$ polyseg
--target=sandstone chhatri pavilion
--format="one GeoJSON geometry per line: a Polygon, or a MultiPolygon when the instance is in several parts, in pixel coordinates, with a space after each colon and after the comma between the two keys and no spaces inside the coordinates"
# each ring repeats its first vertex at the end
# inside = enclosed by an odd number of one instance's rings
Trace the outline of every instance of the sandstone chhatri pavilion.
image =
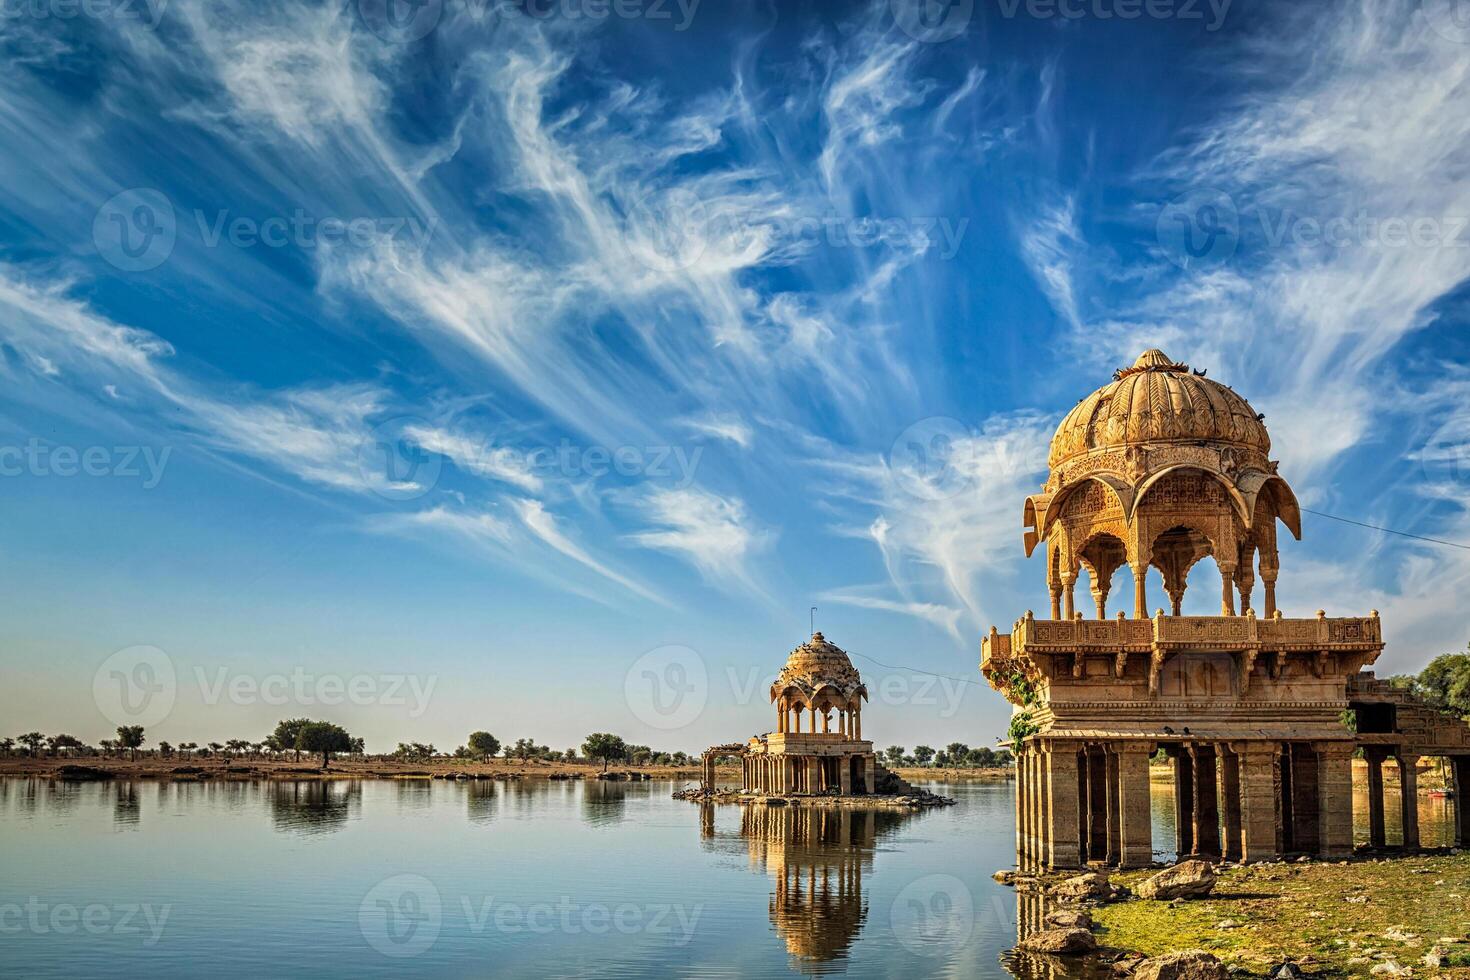
{"type": "Polygon", "coordinates": [[[770,699],[777,711],[777,726],[772,732],[752,737],[744,748],[743,791],[770,794],[819,794],[837,792],[844,796],[873,794],[876,786],[876,759],[871,741],[862,740],[862,706],[869,693],[846,653],[816,631],[809,641],[794,648],[770,689],[770,699]]]}
{"type": "Polygon", "coordinates": [[[1379,615],[1286,617],[1277,607],[1278,526],[1301,538],[1300,511],[1294,493],[1269,456],[1270,440],[1262,417],[1233,389],[1151,349],[1078,404],[1061,423],[1050,446],[1048,480],[1024,502],[1025,552],[1044,544],[1049,619],[1026,613],[1006,636],[993,627],[982,643],[981,671],[1014,706],[1012,738],[1018,764],[1017,849],[1021,869],[1070,868],[1097,862],[1131,868],[1152,862],[1149,760],[1160,749],[1173,761],[1178,852],[1252,861],[1293,853],[1341,857],[1353,851],[1352,756],[1362,746],[1368,759],[1370,843],[1384,847],[1382,763],[1393,757],[1403,774],[1403,847],[1418,847],[1414,764],[1423,755],[1452,756],[1457,787],[1457,842],[1470,841],[1464,791],[1470,791],[1470,728],[1428,710],[1364,671],[1384,649],[1379,615]],[[1188,574],[1205,557],[1219,573],[1220,614],[1216,616],[1181,616],[1188,574]],[[1132,616],[1107,617],[1114,575],[1126,563],[1133,574],[1132,616]],[[1083,616],[1074,593],[1084,571],[1096,619],[1083,616]],[[1149,611],[1150,579],[1161,582],[1169,607],[1149,611]],[[1261,615],[1252,604],[1258,577],[1262,588],[1261,615]]]}

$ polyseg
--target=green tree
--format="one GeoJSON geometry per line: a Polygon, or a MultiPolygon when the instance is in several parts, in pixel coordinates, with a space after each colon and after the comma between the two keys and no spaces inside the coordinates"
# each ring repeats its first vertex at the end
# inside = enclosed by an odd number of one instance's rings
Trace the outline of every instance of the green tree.
{"type": "Polygon", "coordinates": [[[296,745],[298,749],[312,753],[321,753],[323,769],[328,767],[332,753],[348,753],[352,751],[352,738],[344,729],[337,725],[326,722],[313,721],[301,728],[296,745]]]}
{"type": "Polygon", "coordinates": [[[587,736],[582,746],[582,752],[587,758],[603,761],[603,773],[607,771],[610,762],[623,759],[627,752],[627,745],[621,737],[610,733],[594,733],[587,736]]]}
{"type": "Polygon", "coordinates": [[[969,750],[966,761],[969,765],[979,768],[987,768],[997,765],[997,759],[995,751],[988,747],[982,746],[969,750]]]}
{"type": "Polygon", "coordinates": [[[79,749],[83,747],[81,740],[68,734],[63,733],[51,737],[49,741],[52,754],[56,755],[68,750],[79,749]]]}
{"type": "Polygon", "coordinates": [[[47,737],[42,733],[33,731],[21,735],[17,737],[18,741],[27,748],[29,755],[38,756],[40,748],[45,742],[47,737]]]}
{"type": "Polygon", "coordinates": [[[1432,660],[1417,677],[1412,689],[1414,694],[1431,705],[1461,717],[1470,716],[1470,653],[1440,655],[1432,660]]]}
{"type": "Polygon", "coordinates": [[[471,752],[486,762],[498,754],[501,748],[501,744],[497,738],[488,732],[477,731],[470,734],[467,745],[471,752]]]}
{"type": "Polygon", "coordinates": [[[295,750],[295,760],[299,761],[302,747],[298,745],[299,735],[303,728],[312,723],[310,719],[302,718],[298,718],[279,721],[271,737],[285,750],[295,750]]]}
{"type": "Polygon", "coordinates": [[[888,764],[894,766],[900,765],[906,753],[906,749],[900,746],[892,745],[884,750],[885,759],[888,764]]]}
{"type": "Polygon", "coordinates": [[[935,750],[929,746],[923,745],[919,745],[915,747],[913,755],[919,765],[928,765],[935,755],[935,750]]]}
{"type": "Polygon", "coordinates": [[[143,745],[145,738],[143,726],[135,725],[133,726],[118,726],[116,732],[119,747],[129,749],[130,759],[136,759],[136,750],[143,745]]]}
{"type": "Polygon", "coordinates": [[[15,743],[14,739],[7,737],[5,738],[0,738],[0,752],[7,756],[12,754],[15,743]]]}
{"type": "Polygon", "coordinates": [[[965,743],[959,742],[948,743],[945,749],[945,753],[948,757],[951,765],[960,766],[966,764],[968,760],[969,748],[965,743]]]}

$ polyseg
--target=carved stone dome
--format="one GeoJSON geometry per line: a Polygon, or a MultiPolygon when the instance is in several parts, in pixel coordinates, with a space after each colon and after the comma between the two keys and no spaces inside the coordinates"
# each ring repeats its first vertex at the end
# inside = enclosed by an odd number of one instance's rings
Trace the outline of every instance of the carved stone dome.
{"type": "Polygon", "coordinates": [[[1167,442],[1184,443],[1205,441],[1269,453],[1270,438],[1256,411],[1233,389],[1206,378],[1202,372],[1191,372],[1187,365],[1173,362],[1159,349],[1151,349],[1141,354],[1132,367],[1115,371],[1115,380],[1083,399],[1065,416],[1052,441],[1047,462],[1052,469],[1072,458],[1091,452],[1147,443],[1167,442]]]}
{"type": "Polygon", "coordinates": [[[795,687],[808,701],[824,688],[830,688],[844,699],[850,699],[856,695],[866,698],[867,692],[859,674],[852,664],[846,652],[825,639],[821,632],[815,632],[810,641],[795,647],[771,688],[770,697],[774,701],[786,691],[795,687]]]}

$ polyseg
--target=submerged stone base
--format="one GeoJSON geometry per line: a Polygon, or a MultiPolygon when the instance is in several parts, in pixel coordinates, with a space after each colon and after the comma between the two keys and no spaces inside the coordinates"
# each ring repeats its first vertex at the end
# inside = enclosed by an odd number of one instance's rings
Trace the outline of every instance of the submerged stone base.
{"type": "Polygon", "coordinates": [[[808,807],[870,809],[938,807],[954,805],[956,801],[921,789],[901,794],[838,795],[834,794],[803,795],[762,794],[731,790],[711,791],[700,787],[674,792],[673,798],[700,802],[733,803],[774,807],[808,807]]]}

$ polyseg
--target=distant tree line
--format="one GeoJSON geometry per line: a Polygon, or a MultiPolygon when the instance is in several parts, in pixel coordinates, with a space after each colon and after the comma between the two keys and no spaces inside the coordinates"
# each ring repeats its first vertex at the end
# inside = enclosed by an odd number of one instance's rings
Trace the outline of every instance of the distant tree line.
{"type": "Polygon", "coordinates": [[[917,745],[911,754],[902,746],[888,746],[883,753],[883,760],[888,766],[954,768],[991,768],[1011,766],[1014,762],[1011,752],[984,747],[972,748],[961,742],[954,742],[937,751],[928,745],[917,745]]]}
{"type": "Polygon", "coordinates": [[[144,749],[145,733],[143,726],[118,726],[115,739],[103,739],[96,748],[69,734],[48,735],[32,731],[13,738],[0,738],[0,755],[40,757],[123,757],[154,756],[161,758],[277,759],[288,755],[299,762],[303,754],[320,755],[323,767],[337,754],[357,758],[383,758],[417,762],[445,759],[489,761],[498,757],[519,762],[600,762],[604,770],[615,761],[635,766],[658,765],[686,766],[697,763],[700,755],[679,751],[667,752],[628,742],[612,733],[591,733],[581,746],[555,750],[525,737],[505,746],[491,733],[476,730],[452,753],[439,751],[432,743],[400,742],[392,753],[368,757],[362,738],[354,737],[336,724],[304,718],[281,720],[271,734],[262,740],[233,739],[203,743],[160,741],[155,749],[144,749]]]}

